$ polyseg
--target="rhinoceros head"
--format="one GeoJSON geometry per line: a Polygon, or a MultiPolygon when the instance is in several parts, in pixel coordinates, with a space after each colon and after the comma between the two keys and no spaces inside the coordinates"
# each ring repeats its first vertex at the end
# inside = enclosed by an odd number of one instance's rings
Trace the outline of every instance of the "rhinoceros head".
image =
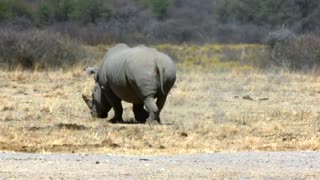
{"type": "Polygon", "coordinates": [[[92,100],[91,100],[87,97],[84,95],[82,95],[82,97],[85,102],[91,110],[91,115],[92,117],[103,118],[107,118],[108,116],[108,112],[110,111],[111,107],[110,105],[103,94],[103,90],[98,81],[98,76],[97,71],[95,68],[89,67],[85,69],[88,74],[94,74],[95,80],[95,85],[94,89],[92,93],[92,100]]]}

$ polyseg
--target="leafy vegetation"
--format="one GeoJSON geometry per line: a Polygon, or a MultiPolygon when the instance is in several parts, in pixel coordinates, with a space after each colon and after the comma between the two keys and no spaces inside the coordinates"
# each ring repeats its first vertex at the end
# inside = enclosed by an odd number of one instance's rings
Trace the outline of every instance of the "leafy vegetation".
{"type": "Polygon", "coordinates": [[[123,41],[127,42],[162,43],[180,43],[184,42],[201,43],[215,42],[224,43],[261,43],[269,32],[285,27],[296,33],[317,33],[320,26],[319,16],[320,14],[320,3],[316,0],[284,0],[280,1],[276,0],[261,1],[255,0],[204,0],[200,1],[188,0],[94,0],[90,1],[84,0],[0,0],[0,22],[6,26],[13,24],[28,25],[39,28],[51,28],[62,33],[67,33],[70,37],[79,39],[89,44],[94,44],[116,42],[123,41]],[[104,36],[100,34],[106,34],[110,38],[97,38],[94,40],[84,36],[93,36],[87,35],[88,31],[92,32],[98,36],[104,36]],[[56,26],[60,27],[62,22],[66,28],[55,28],[56,26]],[[83,33],[78,31],[86,31],[87,33],[83,33]]]}
{"type": "Polygon", "coordinates": [[[110,15],[110,10],[107,5],[103,0],[94,0],[90,1],[82,0],[59,0],[53,1],[51,0],[40,3],[36,9],[36,14],[38,19],[42,22],[61,22],[75,20],[86,22],[90,22],[95,23],[98,19],[103,18],[107,19],[110,15]]]}
{"type": "Polygon", "coordinates": [[[173,1],[174,0],[144,0],[144,4],[148,6],[147,7],[151,8],[154,13],[161,19],[162,18],[164,18],[167,13],[168,8],[173,1]]]}
{"type": "MultiPolygon", "coordinates": [[[[53,22],[78,21],[96,23],[98,19],[106,20],[110,17],[112,12],[110,6],[116,4],[116,1],[106,0],[93,0],[89,1],[85,0],[43,0],[45,1],[36,0],[27,2],[23,0],[0,0],[0,6],[1,12],[0,16],[2,20],[15,18],[16,17],[27,17],[34,21],[39,20],[42,22],[53,22]]],[[[168,8],[172,2],[172,0],[142,0],[138,3],[150,9],[151,9],[155,15],[159,17],[163,17],[166,13],[168,8]]]]}
{"type": "Polygon", "coordinates": [[[0,3],[0,20],[4,20],[8,19],[10,20],[19,17],[33,18],[33,13],[30,5],[24,1],[20,0],[1,0],[0,3]]]}
{"type": "Polygon", "coordinates": [[[225,23],[252,24],[273,28],[275,27],[284,26],[290,27],[295,30],[303,32],[315,30],[319,25],[318,17],[320,10],[319,1],[315,0],[284,0],[280,1],[272,0],[265,1],[251,0],[217,0],[216,13],[219,21],[225,23]]]}

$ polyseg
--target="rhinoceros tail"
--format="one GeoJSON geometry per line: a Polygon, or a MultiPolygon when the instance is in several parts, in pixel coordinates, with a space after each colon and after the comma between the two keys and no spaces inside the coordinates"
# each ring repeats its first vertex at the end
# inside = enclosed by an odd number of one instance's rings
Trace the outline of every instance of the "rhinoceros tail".
{"type": "Polygon", "coordinates": [[[163,68],[161,61],[160,63],[158,59],[156,59],[156,63],[157,69],[159,75],[160,85],[161,90],[164,96],[166,94],[164,90],[163,86],[164,76],[163,78],[164,74],[164,66],[163,68]]]}

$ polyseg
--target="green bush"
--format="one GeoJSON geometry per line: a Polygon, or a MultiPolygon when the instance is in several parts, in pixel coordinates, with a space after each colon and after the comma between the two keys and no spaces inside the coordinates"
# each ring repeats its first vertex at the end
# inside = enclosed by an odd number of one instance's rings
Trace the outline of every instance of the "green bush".
{"type": "Polygon", "coordinates": [[[74,1],[68,0],[48,0],[50,1],[41,2],[38,6],[36,10],[37,12],[38,19],[43,22],[62,21],[67,21],[71,19],[71,14],[73,13],[74,9],[74,1]]]}
{"type": "Polygon", "coordinates": [[[270,0],[266,1],[254,0],[217,0],[217,4],[215,8],[218,21],[225,23],[251,24],[278,27],[284,24],[291,25],[297,21],[301,16],[299,6],[296,1],[288,0],[270,0]]]}
{"type": "Polygon", "coordinates": [[[22,17],[29,18],[29,19],[33,18],[33,13],[31,7],[25,1],[21,0],[1,0],[0,3],[0,20],[17,18],[18,17],[22,17]]]}
{"type": "Polygon", "coordinates": [[[41,22],[62,22],[76,20],[76,21],[89,22],[95,23],[99,19],[108,19],[111,15],[111,11],[106,1],[102,0],[90,0],[92,1],[84,0],[49,0],[47,1],[41,2],[37,8],[37,15],[41,22]]]}
{"type": "Polygon", "coordinates": [[[79,45],[75,42],[66,37],[64,37],[57,33],[53,33],[46,31],[25,31],[21,32],[9,30],[2,30],[0,33],[0,63],[4,63],[9,65],[9,67],[13,68],[19,65],[25,68],[31,69],[34,68],[47,68],[66,67],[74,64],[80,61],[86,57],[84,49],[79,45]]]}
{"type": "Polygon", "coordinates": [[[89,0],[91,1],[85,0],[76,0],[74,4],[74,10],[72,13],[72,15],[73,19],[78,20],[84,21],[85,22],[89,22],[96,23],[97,20],[101,18],[108,19],[111,15],[111,11],[109,7],[107,5],[104,0],[89,0]]]}
{"type": "Polygon", "coordinates": [[[144,4],[146,7],[150,8],[157,17],[161,19],[165,16],[169,7],[173,2],[173,0],[140,0],[140,2],[144,4]]]}

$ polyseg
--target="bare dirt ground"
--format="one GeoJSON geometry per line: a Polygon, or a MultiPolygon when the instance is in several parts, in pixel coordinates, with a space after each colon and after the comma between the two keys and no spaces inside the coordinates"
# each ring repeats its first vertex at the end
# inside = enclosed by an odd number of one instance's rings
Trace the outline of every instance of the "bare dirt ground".
{"type": "Polygon", "coordinates": [[[320,152],[237,152],[235,153],[220,153],[204,154],[182,155],[158,156],[127,156],[111,155],[75,154],[37,154],[15,153],[0,153],[0,175],[1,179],[95,179],[320,179],[320,152]]]}

